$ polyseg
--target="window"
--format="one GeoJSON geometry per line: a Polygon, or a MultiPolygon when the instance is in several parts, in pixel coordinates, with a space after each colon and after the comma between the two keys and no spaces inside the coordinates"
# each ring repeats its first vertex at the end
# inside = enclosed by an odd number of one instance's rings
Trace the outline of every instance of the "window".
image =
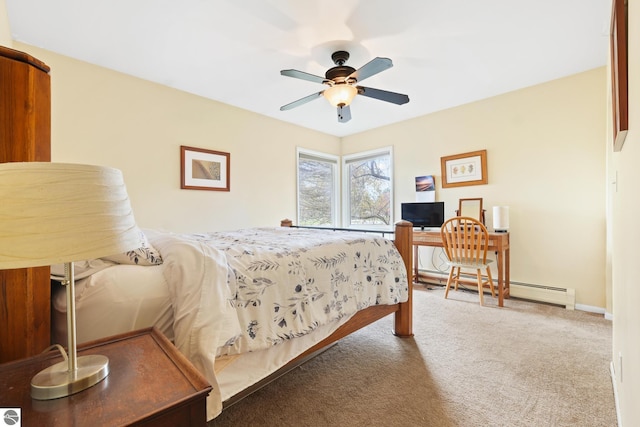
{"type": "Polygon", "coordinates": [[[343,200],[343,223],[345,227],[362,228],[374,228],[381,227],[386,228],[391,225],[393,220],[392,211],[393,202],[392,157],[392,151],[391,146],[383,149],[354,154],[343,158],[344,195],[343,200]]]}
{"type": "Polygon", "coordinates": [[[297,148],[298,174],[298,224],[308,226],[324,226],[337,227],[339,219],[339,180],[338,157],[326,154],[297,148]]]}
{"type": "Polygon", "coordinates": [[[300,148],[297,149],[297,178],[298,208],[297,224],[307,226],[344,227],[365,229],[378,228],[388,229],[393,222],[393,207],[392,148],[388,147],[383,149],[369,151],[345,156],[342,161],[342,188],[343,200],[340,206],[340,182],[339,157],[300,148]],[[340,213],[342,210],[342,223],[340,213]]]}

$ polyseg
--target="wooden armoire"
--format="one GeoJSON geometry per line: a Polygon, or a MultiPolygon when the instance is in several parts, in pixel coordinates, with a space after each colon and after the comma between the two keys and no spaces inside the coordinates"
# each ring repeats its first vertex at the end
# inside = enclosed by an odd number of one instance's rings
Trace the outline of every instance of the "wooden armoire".
{"type": "MultiPolygon", "coordinates": [[[[23,52],[0,46],[0,162],[51,161],[51,96],[49,67],[41,61],[23,52]]],[[[49,266],[23,269],[0,270],[0,363],[35,355],[46,349],[50,344],[50,307],[51,291],[49,266]]]]}

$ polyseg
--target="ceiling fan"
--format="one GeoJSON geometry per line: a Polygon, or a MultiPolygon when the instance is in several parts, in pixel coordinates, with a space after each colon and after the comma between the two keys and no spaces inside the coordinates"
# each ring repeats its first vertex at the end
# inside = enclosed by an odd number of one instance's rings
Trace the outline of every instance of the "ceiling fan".
{"type": "Polygon", "coordinates": [[[281,75],[324,84],[330,87],[322,91],[312,94],[280,107],[281,112],[304,104],[321,96],[325,97],[333,106],[337,107],[338,121],[342,123],[348,122],[351,118],[350,103],[356,95],[360,95],[400,105],[408,103],[410,99],[407,95],[355,85],[358,83],[393,66],[392,60],[385,58],[377,57],[372,60],[357,70],[345,64],[350,55],[345,51],[335,51],[331,57],[336,66],[329,69],[323,77],[292,69],[286,70],[281,70],[281,75]]]}

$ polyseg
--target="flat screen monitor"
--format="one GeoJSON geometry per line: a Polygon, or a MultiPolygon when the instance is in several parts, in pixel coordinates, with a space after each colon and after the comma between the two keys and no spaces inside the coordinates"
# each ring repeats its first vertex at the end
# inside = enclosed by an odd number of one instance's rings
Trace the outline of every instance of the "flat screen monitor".
{"type": "Polygon", "coordinates": [[[441,227],[444,221],[444,202],[417,202],[413,203],[401,203],[401,219],[412,222],[415,227],[425,228],[432,227],[441,227]]]}

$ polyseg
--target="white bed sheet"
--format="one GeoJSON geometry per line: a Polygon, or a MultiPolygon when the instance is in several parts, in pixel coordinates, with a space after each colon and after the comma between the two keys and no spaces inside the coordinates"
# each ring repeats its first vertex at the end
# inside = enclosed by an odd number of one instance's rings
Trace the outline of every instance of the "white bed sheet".
{"type": "MultiPolygon", "coordinates": [[[[173,315],[168,288],[163,272],[163,266],[105,265],[88,277],[76,281],[77,340],[78,344],[147,327],[155,326],[173,342],[173,315]]],[[[216,375],[223,402],[227,400],[276,371],[308,348],[319,342],[348,320],[349,316],[319,328],[312,333],[269,349],[231,357],[228,364],[216,364],[216,375]]],[[[53,302],[53,342],[65,345],[67,340],[66,329],[66,292],[63,285],[54,287],[53,302]]]]}
{"type": "MultiPolygon", "coordinates": [[[[116,264],[100,270],[86,278],[76,281],[75,287],[77,328],[77,340],[79,344],[89,341],[152,326],[157,327],[164,335],[173,341],[173,315],[168,287],[163,272],[163,265],[151,266],[140,266],[116,264]]],[[[66,322],[66,288],[60,285],[54,287],[52,296],[53,342],[65,345],[67,341],[66,322]]]]}
{"type": "MultiPolygon", "coordinates": [[[[163,272],[163,266],[101,265],[92,275],[76,281],[77,340],[78,344],[147,327],[155,326],[173,342],[173,315],[168,288],[163,272]]],[[[215,369],[222,400],[227,400],[270,375],[307,349],[319,342],[348,320],[349,316],[321,327],[312,333],[284,343],[269,349],[230,357],[228,363],[216,364],[215,369]]],[[[66,345],[66,292],[63,285],[54,287],[53,302],[53,342],[66,345]]]]}
{"type": "Polygon", "coordinates": [[[310,333],[265,350],[241,354],[237,356],[227,366],[219,367],[216,361],[216,379],[220,388],[221,400],[224,402],[253,385],[273,374],[297,356],[329,336],[338,328],[349,320],[353,316],[348,316],[319,327],[310,333]]]}

